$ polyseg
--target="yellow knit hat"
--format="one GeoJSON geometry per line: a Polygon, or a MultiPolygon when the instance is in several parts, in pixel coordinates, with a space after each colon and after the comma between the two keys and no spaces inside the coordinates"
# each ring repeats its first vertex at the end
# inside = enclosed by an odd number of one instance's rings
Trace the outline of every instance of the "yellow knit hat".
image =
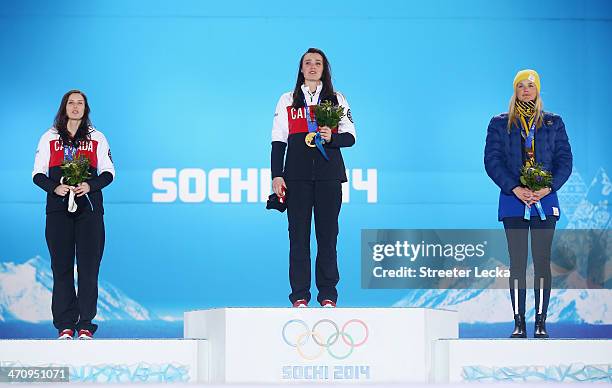
{"type": "Polygon", "coordinates": [[[517,73],[514,79],[514,90],[521,81],[528,80],[535,83],[538,93],[540,93],[540,78],[538,74],[535,70],[527,69],[523,70],[522,70],[517,73]]]}

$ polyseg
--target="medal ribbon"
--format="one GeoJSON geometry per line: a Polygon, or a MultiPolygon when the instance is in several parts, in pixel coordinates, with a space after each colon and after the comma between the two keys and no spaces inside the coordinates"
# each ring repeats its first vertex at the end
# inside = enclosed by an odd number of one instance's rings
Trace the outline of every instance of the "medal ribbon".
{"type": "MultiPolygon", "coordinates": [[[[530,121],[531,124],[529,130],[524,119],[521,115],[520,119],[522,123],[522,128],[521,133],[524,140],[523,146],[527,152],[528,158],[526,161],[526,165],[530,166],[534,165],[535,160],[533,155],[534,147],[534,138],[535,134],[536,124],[535,115],[530,121]]],[[[542,221],[546,220],[546,216],[543,208],[540,201],[537,201],[535,204],[536,209],[539,216],[542,221]]],[[[524,219],[529,221],[531,217],[531,208],[525,204],[524,219]]]]}
{"type": "Polygon", "coordinates": [[[68,161],[72,161],[75,157],[77,152],[77,148],[75,146],[71,145],[64,145],[64,160],[68,161]]]}
{"type": "MultiPolygon", "coordinates": [[[[307,103],[305,97],[304,99],[306,116],[308,127],[309,133],[315,133],[314,141],[316,146],[326,160],[330,160],[329,159],[323,146],[325,142],[321,137],[320,132],[318,132],[318,124],[314,115],[314,111],[311,117],[311,111],[307,103]]],[[[321,98],[320,94],[316,105],[320,104],[321,98]]]]}

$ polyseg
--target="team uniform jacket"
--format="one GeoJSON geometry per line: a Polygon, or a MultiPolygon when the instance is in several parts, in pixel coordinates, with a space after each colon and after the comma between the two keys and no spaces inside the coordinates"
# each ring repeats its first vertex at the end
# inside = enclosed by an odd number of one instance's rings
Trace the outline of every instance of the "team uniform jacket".
{"type": "MultiPolygon", "coordinates": [[[[60,185],[60,180],[62,176],[61,165],[64,159],[64,151],[59,133],[55,128],[51,128],[42,135],[37,148],[32,176],[35,184],[47,192],[47,199],[46,212],[67,211],[67,197],[58,196],[54,192],[55,188],[60,185]]],[[[103,134],[90,126],[90,138],[86,141],[82,141],[79,145],[76,156],[83,155],[89,159],[91,178],[86,181],[90,185],[89,200],[84,196],[76,198],[79,209],[91,208],[94,212],[104,213],[101,189],[109,184],[114,179],[115,171],[108,142],[103,134]]]]}
{"type": "MultiPolygon", "coordinates": [[[[508,114],[502,114],[492,118],[489,125],[486,140],[484,160],[486,172],[489,176],[500,188],[498,215],[499,220],[509,217],[523,217],[525,205],[511,192],[514,188],[521,185],[520,178],[520,171],[523,164],[522,146],[523,142],[519,127],[514,124],[509,133],[507,129],[508,114]]],[[[553,177],[551,193],[541,199],[542,206],[547,216],[559,216],[560,212],[557,192],[571,175],[573,158],[568,138],[562,118],[554,113],[544,113],[542,126],[536,129],[535,138],[535,154],[536,162],[542,164],[544,168],[552,173],[553,177]]],[[[537,215],[535,208],[531,214],[537,215]]]]}
{"type": "MultiPolygon", "coordinates": [[[[293,92],[287,92],[281,96],[277,104],[272,129],[272,150],[271,161],[272,177],[283,177],[287,180],[339,180],[343,182],[347,181],[345,167],[340,148],[352,146],[355,142],[356,136],[349,105],[345,97],[340,93],[336,92],[332,104],[343,106],[345,115],[341,120],[337,128],[332,129],[332,141],[323,145],[330,160],[325,159],[318,148],[306,146],[305,138],[308,133],[308,127],[305,108],[292,108],[293,98],[293,92]],[[287,154],[285,159],[285,149],[287,149],[287,154]]],[[[302,85],[302,92],[305,97],[305,101],[308,106],[317,105],[322,88],[320,83],[315,93],[311,94],[306,86],[302,85]]],[[[314,109],[310,109],[311,115],[315,114],[314,109]]]]}

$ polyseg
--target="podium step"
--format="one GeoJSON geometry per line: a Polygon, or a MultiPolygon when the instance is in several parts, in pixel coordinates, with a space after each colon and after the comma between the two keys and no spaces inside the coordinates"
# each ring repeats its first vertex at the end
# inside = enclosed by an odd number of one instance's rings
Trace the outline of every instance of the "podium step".
{"type": "Polygon", "coordinates": [[[426,382],[433,378],[431,367],[431,345],[433,340],[440,338],[458,338],[457,313],[452,311],[417,308],[224,308],[208,310],[185,312],[184,326],[186,338],[206,339],[210,342],[211,360],[209,374],[211,383],[258,383],[323,382],[363,383],[426,382]]]}
{"type": "MultiPolygon", "coordinates": [[[[208,342],[203,340],[146,340],[108,340],[104,339],[86,340],[57,340],[0,340],[0,365],[5,373],[7,368],[56,367],[68,367],[69,382],[96,383],[162,383],[175,382],[188,383],[208,381],[208,342]]],[[[13,373],[11,377],[0,375],[0,382],[22,381],[26,375],[13,373]]]]}
{"type": "Polygon", "coordinates": [[[612,383],[612,340],[606,339],[478,339],[443,339],[434,342],[434,358],[435,382],[526,382],[605,382],[612,383]]]}

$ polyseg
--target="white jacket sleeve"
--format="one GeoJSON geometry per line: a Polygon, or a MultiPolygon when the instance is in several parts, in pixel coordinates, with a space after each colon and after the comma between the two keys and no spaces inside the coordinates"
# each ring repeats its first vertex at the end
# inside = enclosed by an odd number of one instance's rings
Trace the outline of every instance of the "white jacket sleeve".
{"type": "Polygon", "coordinates": [[[353,122],[350,107],[346,98],[340,93],[338,92],[336,93],[339,105],[343,107],[345,114],[341,120],[338,127],[338,133],[351,133],[356,141],[356,133],[355,126],[353,122]]]}
{"type": "Polygon", "coordinates": [[[114,164],[112,160],[110,148],[109,144],[106,138],[102,133],[98,132],[99,137],[98,141],[97,156],[98,162],[97,171],[99,176],[104,172],[110,172],[115,178],[115,171],[114,164]]]}
{"type": "Polygon", "coordinates": [[[288,92],[281,96],[276,106],[273,122],[271,137],[272,137],[272,142],[278,141],[282,142],[287,143],[288,139],[289,130],[288,125],[287,106],[289,106],[288,92]]]}
{"type": "Polygon", "coordinates": [[[48,176],[50,153],[50,146],[48,132],[42,135],[39,141],[36,151],[34,165],[32,173],[33,178],[38,172],[48,176]]]}

